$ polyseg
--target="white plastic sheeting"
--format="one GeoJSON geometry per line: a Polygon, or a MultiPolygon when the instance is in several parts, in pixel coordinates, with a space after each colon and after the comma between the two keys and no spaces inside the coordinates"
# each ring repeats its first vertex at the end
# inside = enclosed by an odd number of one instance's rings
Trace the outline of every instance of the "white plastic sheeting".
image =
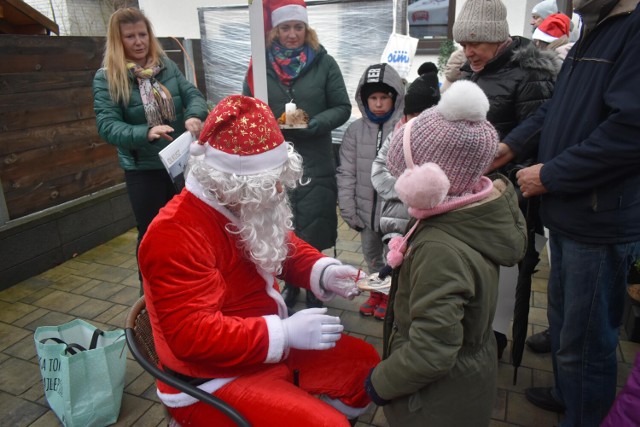
{"type": "MultiPolygon", "coordinates": [[[[353,107],[351,121],[360,116],[354,97],[358,81],[367,66],[378,63],[393,27],[393,1],[388,0],[346,1],[328,1],[307,1],[309,25],[317,31],[321,43],[336,60],[341,69],[353,107]]],[[[247,5],[198,8],[207,93],[207,98],[215,104],[228,95],[242,93],[242,85],[248,66],[250,55],[250,42],[249,11],[247,5]]],[[[348,123],[333,133],[334,142],[339,142],[348,123]]]]}

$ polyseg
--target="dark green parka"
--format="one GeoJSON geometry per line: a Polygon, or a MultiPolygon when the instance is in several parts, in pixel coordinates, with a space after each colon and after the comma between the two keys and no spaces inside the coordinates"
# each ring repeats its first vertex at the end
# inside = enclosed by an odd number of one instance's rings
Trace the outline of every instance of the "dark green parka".
{"type": "MultiPolygon", "coordinates": [[[[305,67],[289,88],[283,85],[267,60],[268,103],[275,117],[279,117],[284,111],[286,103],[293,101],[299,109],[304,110],[310,118],[310,129],[283,130],[285,140],[289,141],[303,158],[304,180],[310,181],[305,185],[300,185],[289,194],[294,215],[295,231],[298,236],[319,250],[327,249],[335,245],[337,234],[337,195],[336,168],[332,146],[331,131],[345,123],[351,115],[351,105],[342,74],[336,62],[321,45],[311,64],[305,67]]],[[[252,96],[245,78],[243,95],[252,96]]]]}
{"type": "MultiPolygon", "coordinates": [[[[96,74],[93,83],[94,106],[98,131],[101,138],[117,147],[119,162],[123,170],[144,170],[165,169],[158,155],[159,151],[166,147],[170,142],[163,139],[159,139],[149,142],[147,138],[149,127],[146,120],[137,80],[130,71],[131,96],[128,105],[114,102],[109,93],[108,84],[104,69],[99,69],[96,74]]],[[[160,62],[161,69],[156,78],[159,82],[163,84],[171,94],[175,106],[176,116],[175,121],[168,124],[175,129],[171,135],[174,139],[185,132],[185,120],[196,117],[204,121],[208,113],[206,102],[199,90],[185,78],[175,63],[166,57],[161,57],[160,62]]]]}

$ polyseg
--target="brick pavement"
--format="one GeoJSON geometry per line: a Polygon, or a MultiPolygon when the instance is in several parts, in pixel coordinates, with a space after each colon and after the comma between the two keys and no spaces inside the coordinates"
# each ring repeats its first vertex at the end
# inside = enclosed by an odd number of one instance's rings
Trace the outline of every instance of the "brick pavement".
{"type": "MultiPolygon", "coordinates": [[[[19,426],[44,427],[60,425],[55,415],[49,409],[44,397],[33,339],[33,331],[40,325],[56,325],[80,317],[106,330],[123,327],[128,308],[138,299],[138,279],[135,258],[136,232],[132,230],[112,240],[54,268],[0,292],[0,426],[19,426]]],[[[544,386],[553,384],[550,355],[537,355],[525,349],[522,365],[519,369],[518,384],[512,385],[513,369],[510,364],[508,347],[499,365],[498,398],[494,408],[491,426],[552,426],[558,423],[559,417],[555,414],[538,409],[527,402],[524,396],[524,389],[531,386],[544,386]]],[[[166,422],[162,408],[155,393],[154,380],[128,355],[125,392],[119,419],[116,426],[165,426],[166,422]]],[[[367,297],[361,296],[351,302],[338,298],[329,304],[330,312],[340,316],[347,332],[363,338],[381,351],[382,324],[378,320],[360,317],[357,311],[359,304],[367,297]]],[[[546,283],[548,275],[548,265],[544,256],[533,283],[529,333],[538,332],[546,328],[546,283]]],[[[336,247],[338,258],[344,262],[364,267],[358,235],[341,222],[339,229],[339,240],[336,247]]],[[[622,335],[618,352],[619,365],[618,384],[623,385],[640,344],[626,341],[622,335]]],[[[387,427],[387,422],[380,408],[372,407],[359,420],[357,426],[387,427]]],[[[298,306],[303,308],[302,295],[298,306]]],[[[333,256],[332,249],[325,252],[333,256]]]]}

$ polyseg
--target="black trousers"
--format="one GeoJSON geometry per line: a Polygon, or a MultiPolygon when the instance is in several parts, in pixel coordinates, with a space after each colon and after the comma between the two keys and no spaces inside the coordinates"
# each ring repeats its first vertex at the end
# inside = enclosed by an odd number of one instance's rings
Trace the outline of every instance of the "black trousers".
{"type": "MultiPolygon", "coordinates": [[[[136,256],[141,241],[149,225],[162,207],[176,195],[176,190],[166,170],[133,170],[125,171],[125,180],[128,194],[136,222],[138,232],[138,236],[136,250],[136,256]]],[[[140,292],[142,296],[142,281],[140,273],[139,274],[141,285],[140,292]]]]}

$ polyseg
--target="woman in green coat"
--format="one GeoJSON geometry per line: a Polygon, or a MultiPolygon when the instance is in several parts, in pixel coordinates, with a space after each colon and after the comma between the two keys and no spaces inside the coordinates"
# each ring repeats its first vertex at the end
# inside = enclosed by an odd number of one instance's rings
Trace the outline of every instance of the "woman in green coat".
{"type": "Polygon", "coordinates": [[[498,293],[499,265],[514,265],[524,256],[526,247],[526,229],[513,186],[505,177],[499,177],[493,181],[483,175],[494,159],[498,146],[498,134],[485,117],[490,104],[477,84],[458,80],[443,94],[440,103],[409,122],[395,134],[388,151],[387,168],[397,179],[396,188],[401,200],[408,205],[413,225],[404,238],[394,237],[389,244],[388,262],[394,269],[384,332],[384,359],[372,371],[364,388],[375,403],[382,405],[390,427],[433,427],[470,426],[485,427],[489,425],[497,391],[497,366],[496,343],[492,328],[498,293]]]}
{"type": "MultiPolygon", "coordinates": [[[[280,117],[285,110],[285,104],[292,102],[307,113],[309,120],[307,129],[283,129],[284,136],[302,157],[304,170],[303,182],[308,182],[298,187],[289,194],[294,216],[295,233],[318,250],[323,250],[334,246],[337,238],[337,194],[336,167],[332,144],[331,131],[345,123],[351,115],[351,105],[342,74],[336,62],[319,43],[316,32],[308,26],[306,7],[302,0],[292,0],[288,2],[279,2],[273,10],[269,10],[272,28],[267,35],[267,79],[268,103],[275,117],[280,117]]],[[[289,308],[293,307],[300,289],[286,283],[283,295],[289,308]]],[[[319,307],[323,304],[311,294],[307,293],[307,307],[319,307]]],[[[252,79],[245,79],[243,94],[253,97],[252,79]]]]}
{"type": "Polygon", "coordinates": [[[151,24],[141,11],[135,8],[122,8],[113,13],[110,19],[107,35],[103,67],[96,73],[93,84],[94,106],[98,131],[101,138],[117,147],[119,162],[125,173],[126,186],[138,229],[138,245],[148,226],[159,210],[176,194],[176,190],[158,155],[168,144],[187,130],[197,137],[208,112],[205,99],[196,87],[186,80],[174,62],[167,58],[154,34],[151,24]]]}

